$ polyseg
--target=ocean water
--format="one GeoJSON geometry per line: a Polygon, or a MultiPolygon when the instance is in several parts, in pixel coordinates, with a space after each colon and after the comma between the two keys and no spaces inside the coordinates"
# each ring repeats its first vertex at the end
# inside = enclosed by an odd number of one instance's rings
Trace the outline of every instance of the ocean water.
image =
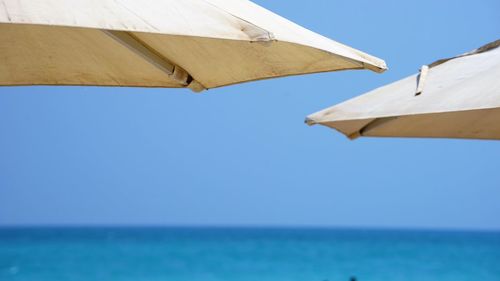
{"type": "Polygon", "coordinates": [[[456,281],[467,280],[500,281],[500,233],[346,230],[310,229],[296,229],[152,228],[2,228],[0,232],[0,280],[7,281],[195,281],[203,280],[210,281],[325,281],[348,280],[353,275],[360,281],[419,280],[456,281]]]}

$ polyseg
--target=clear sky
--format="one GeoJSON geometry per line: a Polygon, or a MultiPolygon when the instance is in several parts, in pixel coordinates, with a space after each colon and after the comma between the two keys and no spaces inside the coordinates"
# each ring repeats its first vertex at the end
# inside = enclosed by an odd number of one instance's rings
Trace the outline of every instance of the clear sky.
{"type": "Polygon", "coordinates": [[[335,1],[327,0],[291,1],[260,0],[255,2],[316,32],[384,59],[391,69],[383,75],[368,71],[349,71],[269,80],[212,90],[198,96],[187,90],[78,87],[20,87],[0,88],[0,225],[68,225],[108,224],[131,225],[305,226],[421,228],[500,229],[500,141],[490,141],[362,138],[353,142],[325,127],[307,127],[303,122],[306,115],[417,72],[421,65],[465,52],[500,38],[500,2],[496,0],[468,1],[335,1]]]}

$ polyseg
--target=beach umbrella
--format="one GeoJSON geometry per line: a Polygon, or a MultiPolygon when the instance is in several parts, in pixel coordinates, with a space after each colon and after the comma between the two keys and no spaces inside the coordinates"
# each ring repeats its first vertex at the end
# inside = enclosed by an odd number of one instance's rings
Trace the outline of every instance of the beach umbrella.
{"type": "Polygon", "coordinates": [[[362,136],[393,137],[467,138],[476,139],[500,139],[500,39],[471,52],[453,58],[440,60],[430,65],[422,67],[420,73],[406,78],[340,104],[311,115],[305,120],[309,125],[320,124],[337,130],[352,139],[362,136]]]}
{"type": "Polygon", "coordinates": [[[82,85],[190,88],[196,91],[255,80],[293,75],[351,69],[368,69],[382,73],[386,68],[384,61],[316,34],[289,21],[249,1],[243,0],[27,0],[0,0],[0,85],[82,85]]]}

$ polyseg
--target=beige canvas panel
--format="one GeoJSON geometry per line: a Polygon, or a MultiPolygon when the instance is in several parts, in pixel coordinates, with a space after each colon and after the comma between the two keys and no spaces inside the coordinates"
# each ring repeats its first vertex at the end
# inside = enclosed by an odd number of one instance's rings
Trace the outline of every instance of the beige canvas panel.
{"type": "Polygon", "coordinates": [[[118,43],[100,30],[91,29],[29,25],[0,24],[0,33],[3,39],[0,43],[0,85],[86,85],[119,86],[163,87],[181,87],[182,85],[170,79],[168,75],[118,43]]]}
{"type": "Polygon", "coordinates": [[[383,137],[395,137],[446,138],[481,139],[500,139],[500,108],[441,113],[427,114],[382,118],[377,120],[378,124],[375,126],[365,126],[374,120],[361,120],[330,122],[323,124],[329,127],[337,130],[348,136],[355,138],[360,136],[383,137]],[[362,128],[360,134],[356,134],[360,128],[362,128]]]}
{"type": "Polygon", "coordinates": [[[144,1],[126,0],[32,0],[0,0],[0,22],[10,23],[79,27],[108,30],[132,31],[164,34],[194,36],[215,37],[239,40],[247,40],[251,38],[240,29],[249,24],[245,21],[237,18],[228,13],[216,8],[202,0],[148,0],[144,1]]]}
{"type": "Polygon", "coordinates": [[[293,75],[351,69],[364,69],[363,65],[359,62],[328,54],[306,46],[281,42],[274,42],[270,44],[230,40],[218,40],[206,38],[178,36],[159,36],[155,34],[141,33],[134,33],[137,37],[184,69],[208,89],[242,82],[293,75]]]}

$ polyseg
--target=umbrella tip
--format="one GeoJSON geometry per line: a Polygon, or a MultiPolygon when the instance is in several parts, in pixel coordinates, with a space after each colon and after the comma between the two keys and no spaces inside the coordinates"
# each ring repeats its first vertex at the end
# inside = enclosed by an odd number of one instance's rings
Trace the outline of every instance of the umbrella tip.
{"type": "Polygon", "coordinates": [[[312,126],[317,124],[317,122],[312,119],[308,117],[307,117],[304,122],[306,124],[309,126],[312,126]]]}
{"type": "Polygon", "coordinates": [[[381,61],[380,63],[376,64],[363,63],[363,67],[366,69],[370,70],[377,73],[383,73],[388,70],[388,68],[385,62],[386,61],[381,61]]]}
{"type": "Polygon", "coordinates": [[[348,140],[355,140],[361,137],[362,135],[361,131],[357,131],[348,135],[346,136],[350,139],[348,140]]]}
{"type": "Polygon", "coordinates": [[[192,91],[196,93],[200,93],[207,89],[206,88],[206,87],[202,85],[202,84],[195,80],[192,80],[187,86],[187,88],[191,89],[192,91]]]}

